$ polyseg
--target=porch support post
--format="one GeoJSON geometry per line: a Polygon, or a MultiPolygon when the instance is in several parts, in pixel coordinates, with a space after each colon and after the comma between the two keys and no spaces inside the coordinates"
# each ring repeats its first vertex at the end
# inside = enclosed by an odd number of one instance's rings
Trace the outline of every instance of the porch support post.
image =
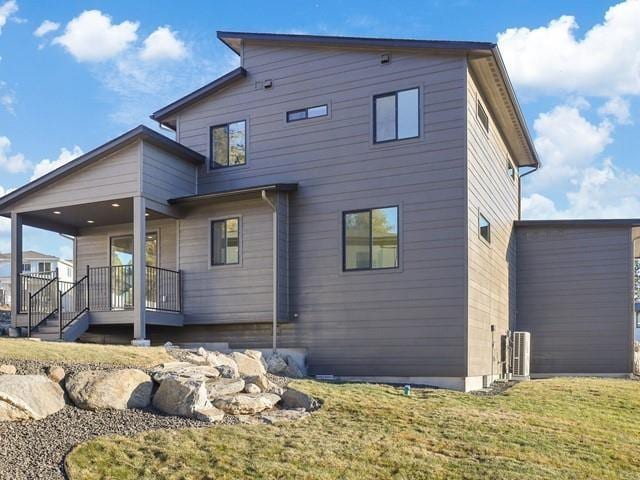
{"type": "Polygon", "coordinates": [[[22,215],[12,211],[11,216],[11,324],[13,328],[17,327],[17,316],[20,309],[21,284],[20,283],[21,279],[20,275],[22,270],[23,231],[22,224],[22,215]]]}
{"type": "Polygon", "coordinates": [[[134,339],[132,344],[142,346],[150,344],[146,339],[146,323],[145,319],[146,309],[146,264],[145,246],[146,230],[146,221],[145,217],[146,203],[144,197],[133,197],[133,254],[134,286],[134,339]]]}

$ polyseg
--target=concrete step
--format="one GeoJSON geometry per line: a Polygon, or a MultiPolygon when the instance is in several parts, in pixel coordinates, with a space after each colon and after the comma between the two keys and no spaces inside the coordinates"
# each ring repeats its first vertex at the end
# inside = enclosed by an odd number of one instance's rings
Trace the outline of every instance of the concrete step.
{"type": "Polygon", "coordinates": [[[54,333],[59,335],[59,325],[52,326],[48,326],[43,324],[44,325],[39,326],[33,333],[37,333],[50,334],[48,333],[54,334],[54,333]]]}
{"type": "Polygon", "coordinates": [[[38,338],[44,341],[60,341],[59,334],[58,332],[54,333],[50,333],[32,332],[31,336],[35,338],[38,338]]]}

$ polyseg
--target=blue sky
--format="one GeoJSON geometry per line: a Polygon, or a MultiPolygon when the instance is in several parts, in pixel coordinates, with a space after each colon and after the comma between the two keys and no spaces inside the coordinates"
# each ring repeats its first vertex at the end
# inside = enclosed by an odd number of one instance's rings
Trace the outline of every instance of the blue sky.
{"type": "MultiPolygon", "coordinates": [[[[523,215],[528,218],[640,217],[640,128],[635,121],[640,110],[640,0],[617,2],[593,1],[407,1],[390,3],[378,1],[302,1],[262,2],[88,1],[40,2],[24,0],[0,0],[0,195],[141,123],[154,127],[147,114],[235,67],[238,58],[215,38],[215,30],[227,30],[434,39],[498,41],[545,168],[524,181],[523,215]]],[[[69,256],[69,243],[53,235],[27,229],[24,248],[69,256]]],[[[9,234],[7,222],[0,221],[0,251],[9,251],[9,234]]]]}

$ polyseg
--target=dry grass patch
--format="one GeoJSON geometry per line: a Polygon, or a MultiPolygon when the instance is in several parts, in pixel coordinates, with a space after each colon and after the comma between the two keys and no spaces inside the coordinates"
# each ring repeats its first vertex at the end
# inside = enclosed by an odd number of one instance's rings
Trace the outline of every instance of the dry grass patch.
{"type": "Polygon", "coordinates": [[[296,386],[325,400],[324,408],[305,421],[282,426],[223,426],[193,430],[148,432],[131,438],[119,437],[99,439],[77,447],[66,460],[71,479],[277,479],[541,479],[573,479],[577,478],[628,479],[640,477],[640,435],[640,382],[624,380],[587,379],[553,379],[519,384],[503,395],[488,397],[438,390],[415,389],[411,397],[404,397],[399,389],[387,386],[356,384],[332,384],[310,381],[296,382],[296,386]]]}
{"type": "Polygon", "coordinates": [[[172,357],[168,355],[163,347],[142,348],[138,347],[54,342],[40,342],[23,339],[0,339],[0,359],[32,360],[52,362],[81,363],[98,363],[146,368],[164,362],[172,361],[172,357]]]}

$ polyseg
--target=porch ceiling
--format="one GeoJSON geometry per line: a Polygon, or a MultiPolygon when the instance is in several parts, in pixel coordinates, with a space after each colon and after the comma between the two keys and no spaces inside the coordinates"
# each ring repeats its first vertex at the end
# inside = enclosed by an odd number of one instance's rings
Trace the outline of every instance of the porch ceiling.
{"type": "MultiPolygon", "coordinates": [[[[77,235],[78,231],[83,228],[121,224],[133,222],[133,198],[128,198],[75,205],[58,208],[54,207],[44,210],[31,211],[23,214],[23,224],[71,235],[77,235]]],[[[152,220],[169,217],[155,211],[147,209],[147,220],[152,220]]]]}

